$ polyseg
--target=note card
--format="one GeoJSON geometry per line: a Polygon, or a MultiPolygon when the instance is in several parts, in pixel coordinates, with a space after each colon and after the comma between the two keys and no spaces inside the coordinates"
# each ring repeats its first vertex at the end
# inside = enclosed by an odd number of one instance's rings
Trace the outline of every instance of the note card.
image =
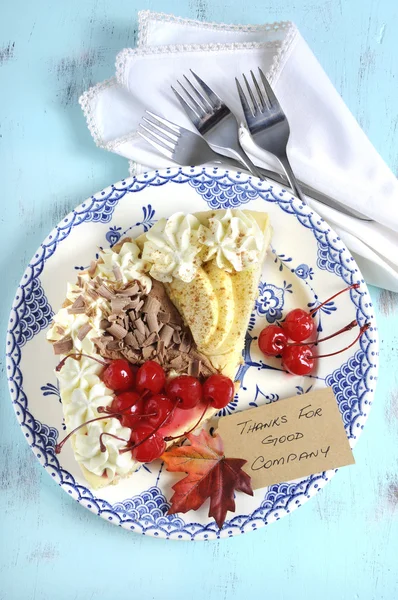
{"type": "Polygon", "coordinates": [[[332,388],[324,388],[223,417],[218,422],[217,431],[223,439],[225,456],[229,458],[240,458],[248,460],[243,468],[251,477],[253,490],[276,483],[289,481],[327,470],[355,463],[341,416],[332,388]]]}

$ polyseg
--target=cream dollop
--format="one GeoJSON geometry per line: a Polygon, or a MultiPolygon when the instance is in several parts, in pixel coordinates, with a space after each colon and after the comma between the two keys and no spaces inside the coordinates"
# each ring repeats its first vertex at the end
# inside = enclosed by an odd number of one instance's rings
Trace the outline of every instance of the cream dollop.
{"type": "Polygon", "coordinates": [[[216,263],[219,268],[230,272],[234,270],[239,271],[245,270],[260,260],[260,255],[264,248],[264,235],[256,221],[252,216],[244,213],[237,209],[233,212],[228,208],[222,217],[217,215],[209,218],[208,227],[201,227],[201,237],[203,244],[206,248],[203,258],[204,262],[215,259],[216,263]]]}
{"type": "Polygon", "coordinates": [[[130,472],[137,463],[132,457],[131,452],[119,453],[119,450],[124,447],[129,440],[131,432],[130,428],[122,427],[117,418],[110,418],[112,419],[99,421],[87,425],[84,432],[76,434],[73,442],[76,460],[84,466],[89,471],[98,476],[102,476],[105,472],[109,480],[112,481],[116,475],[124,475],[130,472]],[[102,441],[105,447],[105,451],[101,452],[100,441],[100,436],[104,433],[108,433],[122,439],[119,440],[109,435],[102,435],[102,441]]]}
{"type": "Polygon", "coordinates": [[[116,281],[115,268],[120,270],[123,284],[136,280],[142,284],[146,292],[149,292],[151,288],[151,279],[145,273],[147,270],[144,260],[139,258],[140,252],[138,245],[134,242],[125,242],[121,247],[119,252],[115,252],[111,249],[106,249],[101,251],[100,258],[104,262],[98,261],[95,274],[114,282],[116,281]]]}
{"type": "Polygon", "coordinates": [[[90,377],[92,385],[81,386],[74,388],[70,395],[69,402],[64,402],[65,423],[69,430],[73,430],[89,420],[101,416],[98,412],[98,407],[103,406],[109,406],[113,399],[113,394],[99,378],[90,377]]]}
{"type": "Polygon", "coordinates": [[[180,212],[174,214],[167,219],[162,217],[147,233],[142,255],[143,261],[151,263],[149,273],[153,278],[163,282],[171,282],[174,277],[186,282],[192,281],[201,263],[200,253],[202,248],[199,235],[200,223],[194,215],[180,212]]]}

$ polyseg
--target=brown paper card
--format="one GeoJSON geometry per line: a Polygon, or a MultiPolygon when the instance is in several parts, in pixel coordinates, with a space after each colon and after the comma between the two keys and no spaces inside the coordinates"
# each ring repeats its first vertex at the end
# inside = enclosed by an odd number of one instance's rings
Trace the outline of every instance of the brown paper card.
{"type": "Polygon", "coordinates": [[[276,483],[289,481],[327,470],[355,463],[334,394],[331,388],[325,388],[220,418],[217,429],[223,440],[225,456],[229,458],[239,458],[246,459],[247,463],[243,468],[251,477],[253,490],[276,483]]]}

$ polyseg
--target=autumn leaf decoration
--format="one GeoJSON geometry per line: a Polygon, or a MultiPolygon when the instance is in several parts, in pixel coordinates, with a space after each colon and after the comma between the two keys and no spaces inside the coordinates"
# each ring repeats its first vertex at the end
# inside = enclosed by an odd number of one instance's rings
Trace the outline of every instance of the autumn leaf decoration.
{"type": "Polygon", "coordinates": [[[250,481],[250,477],[241,468],[247,461],[243,459],[225,458],[222,438],[217,434],[213,436],[203,429],[198,435],[188,434],[186,437],[191,446],[172,447],[163,454],[161,458],[165,461],[167,470],[171,472],[182,472],[188,474],[184,478],[177,482],[172,488],[174,492],[168,514],[185,513],[190,510],[197,510],[210,497],[210,503],[209,516],[214,518],[219,528],[223,525],[228,511],[235,512],[234,491],[238,490],[252,496],[253,492],[250,481]]]}

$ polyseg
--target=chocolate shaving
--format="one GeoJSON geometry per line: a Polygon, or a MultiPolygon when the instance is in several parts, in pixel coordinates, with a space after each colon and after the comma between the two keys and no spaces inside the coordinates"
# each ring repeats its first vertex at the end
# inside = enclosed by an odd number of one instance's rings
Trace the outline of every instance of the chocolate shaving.
{"type": "Polygon", "coordinates": [[[152,344],[156,341],[157,341],[157,337],[158,337],[156,332],[154,332],[150,334],[144,342],[143,345],[143,347],[145,347],[152,344]]]}
{"type": "Polygon", "coordinates": [[[93,288],[87,287],[86,292],[86,294],[92,298],[92,299],[97,300],[99,296],[97,292],[93,288]]]}
{"type": "Polygon", "coordinates": [[[141,346],[144,343],[145,339],[145,335],[142,333],[137,329],[134,333],[135,336],[139,345],[141,346]]]}
{"type": "Polygon", "coordinates": [[[115,277],[116,282],[122,282],[123,280],[123,276],[120,267],[116,264],[114,264],[112,268],[113,273],[115,277]]]}
{"type": "Polygon", "coordinates": [[[73,303],[68,309],[68,313],[71,314],[84,314],[86,310],[85,301],[83,296],[79,295],[73,303]]]}
{"type": "Polygon", "coordinates": [[[106,299],[111,300],[114,296],[114,295],[109,289],[109,288],[102,283],[101,283],[98,288],[97,291],[98,294],[102,297],[106,299]]]}
{"type": "Polygon", "coordinates": [[[84,286],[84,281],[82,277],[80,276],[82,275],[78,275],[77,278],[77,286],[81,288],[85,287],[84,286]]]}
{"type": "Polygon", "coordinates": [[[160,331],[159,330],[159,335],[160,339],[164,342],[166,349],[170,344],[174,331],[174,329],[167,324],[164,324],[160,331]]]}
{"type": "Polygon", "coordinates": [[[107,329],[107,333],[109,333],[113,336],[118,339],[122,339],[126,336],[127,332],[127,330],[123,327],[118,324],[114,323],[112,323],[112,325],[107,329]]]}
{"type": "Polygon", "coordinates": [[[92,327],[89,323],[85,323],[80,327],[78,331],[77,338],[81,341],[85,338],[88,333],[92,328],[92,327]]]}
{"type": "Polygon", "coordinates": [[[62,327],[58,325],[57,325],[55,329],[56,333],[59,333],[57,334],[61,335],[65,334],[65,329],[62,327]]]}
{"type": "Polygon", "coordinates": [[[130,285],[124,289],[118,291],[118,295],[122,296],[126,296],[129,297],[134,296],[140,292],[140,290],[139,286],[136,282],[132,285],[130,285]]]}
{"type": "Polygon", "coordinates": [[[90,262],[90,266],[87,271],[90,277],[93,278],[96,270],[97,268],[97,262],[94,260],[93,260],[90,262]]]}
{"type": "Polygon", "coordinates": [[[117,315],[122,315],[125,307],[128,302],[129,301],[125,298],[120,297],[116,296],[111,299],[111,307],[112,313],[116,314],[117,315]]]}
{"type": "Polygon", "coordinates": [[[159,310],[161,305],[158,299],[149,295],[148,294],[145,301],[143,306],[142,311],[146,313],[157,313],[159,310]]]}
{"type": "Polygon", "coordinates": [[[129,304],[129,308],[136,309],[140,303],[141,301],[140,297],[138,295],[137,298],[132,298],[129,304]]]}
{"type": "Polygon", "coordinates": [[[198,378],[200,374],[201,366],[201,361],[199,360],[194,360],[190,359],[189,361],[188,370],[188,374],[196,378],[198,378]]]}
{"type": "Polygon", "coordinates": [[[150,332],[158,332],[159,330],[159,325],[157,317],[157,314],[155,313],[148,312],[147,315],[147,324],[150,332]]]}
{"type": "Polygon", "coordinates": [[[170,364],[174,369],[178,371],[183,369],[182,368],[184,367],[184,363],[183,358],[181,355],[177,356],[171,360],[170,359],[170,364]]]}
{"type": "Polygon", "coordinates": [[[116,339],[110,339],[108,340],[106,346],[107,350],[117,350],[121,348],[121,346],[122,342],[116,339]]]}
{"type": "Polygon", "coordinates": [[[133,348],[138,350],[140,346],[139,345],[135,336],[133,332],[129,331],[125,337],[124,339],[124,343],[128,346],[130,346],[133,348]]]}
{"type": "Polygon", "coordinates": [[[179,348],[180,351],[185,353],[189,352],[191,346],[190,335],[187,331],[183,333],[182,339],[179,348]]]}
{"type": "Polygon", "coordinates": [[[101,329],[107,329],[110,325],[110,321],[109,323],[108,319],[101,319],[101,320],[99,325],[101,329]]]}
{"type": "Polygon", "coordinates": [[[134,321],[134,324],[139,332],[143,334],[146,337],[145,325],[141,318],[139,318],[134,321]]]}
{"type": "Polygon", "coordinates": [[[164,341],[161,339],[159,339],[157,343],[157,346],[156,351],[160,361],[163,361],[164,357],[164,353],[165,347],[164,341]]]}
{"type": "Polygon", "coordinates": [[[53,348],[55,356],[56,355],[66,354],[72,350],[73,348],[73,341],[71,337],[72,336],[67,336],[62,339],[58,341],[53,343],[53,348]]]}
{"type": "Polygon", "coordinates": [[[154,352],[154,346],[150,345],[148,346],[143,347],[142,351],[142,355],[144,360],[148,360],[152,355],[154,352]]]}
{"type": "Polygon", "coordinates": [[[123,350],[123,356],[133,364],[142,363],[140,355],[132,350],[133,349],[128,348],[123,350]]]}

